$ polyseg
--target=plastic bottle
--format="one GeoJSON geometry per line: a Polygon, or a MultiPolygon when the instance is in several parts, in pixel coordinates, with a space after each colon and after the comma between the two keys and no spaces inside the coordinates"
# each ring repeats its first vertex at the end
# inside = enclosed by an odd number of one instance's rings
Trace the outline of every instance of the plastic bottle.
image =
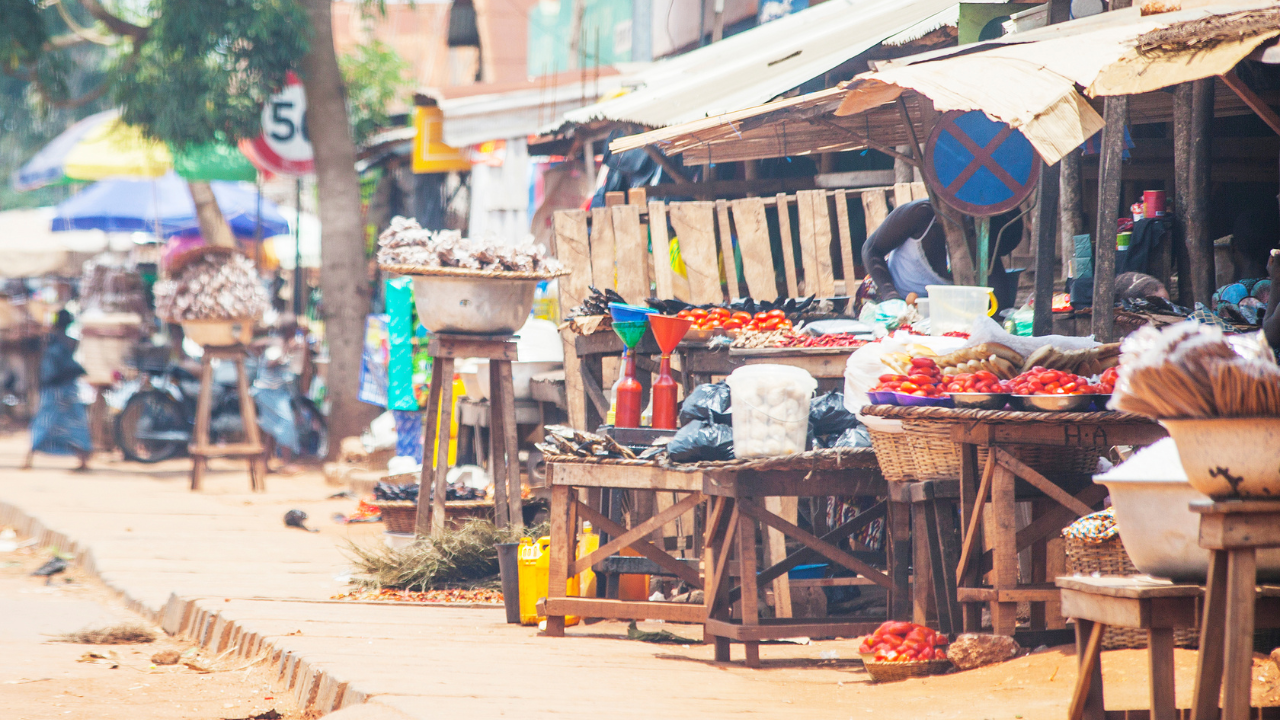
{"type": "Polygon", "coordinates": [[[635,375],[635,360],[634,353],[628,353],[626,357],[625,370],[617,388],[617,397],[614,423],[615,427],[630,428],[639,427],[642,408],[642,387],[635,375]]]}

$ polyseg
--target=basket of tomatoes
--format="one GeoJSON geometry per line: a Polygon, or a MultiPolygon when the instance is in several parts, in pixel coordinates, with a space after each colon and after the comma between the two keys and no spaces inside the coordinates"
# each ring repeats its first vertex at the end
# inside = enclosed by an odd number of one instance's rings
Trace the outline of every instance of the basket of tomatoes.
{"type": "Polygon", "coordinates": [[[947,637],[925,626],[903,621],[888,621],[864,638],[860,647],[866,669],[874,682],[888,682],[942,673],[951,666],[946,653],[947,637]]]}
{"type": "Polygon", "coordinates": [[[759,331],[770,331],[792,328],[792,324],[783,310],[779,309],[754,314],[743,311],[735,311],[722,307],[714,307],[709,309],[693,308],[679,311],[676,317],[694,319],[694,330],[706,331],[722,330],[731,331],[750,330],[759,331]]]}
{"type": "Polygon", "coordinates": [[[879,382],[871,388],[868,394],[874,404],[912,405],[919,406],[948,406],[952,403],[944,391],[945,379],[935,360],[929,357],[917,357],[910,361],[908,375],[890,373],[878,377],[879,382]]]}

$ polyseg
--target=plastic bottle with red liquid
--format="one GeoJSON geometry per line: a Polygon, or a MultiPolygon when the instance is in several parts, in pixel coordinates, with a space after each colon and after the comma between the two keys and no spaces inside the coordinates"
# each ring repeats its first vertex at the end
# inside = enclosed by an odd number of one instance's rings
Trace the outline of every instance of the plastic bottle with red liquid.
{"type": "Polygon", "coordinates": [[[634,352],[628,351],[624,357],[624,370],[617,388],[615,417],[614,422],[615,427],[626,428],[636,428],[640,426],[640,419],[643,406],[642,401],[642,386],[635,376],[635,361],[634,352]]]}

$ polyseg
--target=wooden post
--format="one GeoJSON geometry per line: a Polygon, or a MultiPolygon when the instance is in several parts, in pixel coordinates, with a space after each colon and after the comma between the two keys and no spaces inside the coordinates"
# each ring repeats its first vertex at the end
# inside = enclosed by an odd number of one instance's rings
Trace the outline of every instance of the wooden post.
{"type": "Polygon", "coordinates": [[[1179,303],[1192,308],[1195,302],[1208,304],[1216,286],[1214,255],[1208,224],[1208,189],[1210,166],[1209,154],[1211,141],[1209,123],[1213,116],[1214,78],[1209,78],[1179,85],[1175,90],[1174,111],[1175,211],[1183,242],[1178,244],[1179,303]]]}
{"type": "Polygon", "coordinates": [[[1033,336],[1052,334],[1052,302],[1057,239],[1055,223],[1059,204],[1059,193],[1060,165],[1048,166],[1041,163],[1039,198],[1036,211],[1036,244],[1033,336]]]}
{"type": "Polygon", "coordinates": [[[1110,342],[1114,339],[1114,293],[1117,223],[1119,213],[1125,126],[1127,121],[1128,96],[1106,97],[1100,163],[1097,219],[1095,237],[1094,286],[1091,331],[1097,341],[1110,342]]]}
{"type": "Polygon", "coordinates": [[[1059,200],[1060,222],[1060,241],[1063,260],[1065,267],[1074,255],[1074,237],[1085,232],[1083,208],[1081,173],[1081,149],[1077,148],[1066,155],[1059,161],[1059,200]]]}

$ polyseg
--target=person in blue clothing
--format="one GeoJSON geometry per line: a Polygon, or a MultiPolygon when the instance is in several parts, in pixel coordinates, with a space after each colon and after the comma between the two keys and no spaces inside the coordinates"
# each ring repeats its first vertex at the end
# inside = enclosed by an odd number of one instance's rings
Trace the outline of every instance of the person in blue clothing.
{"type": "Polygon", "coordinates": [[[32,444],[23,467],[30,470],[35,452],[57,455],[74,455],[80,460],[77,471],[87,471],[92,445],[85,406],[79,400],[77,381],[86,371],[72,358],[77,342],[66,335],[66,331],[73,321],[72,314],[64,309],[58,312],[53,328],[47,337],[40,367],[40,392],[39,407],[31,427],[32,444]]]}

